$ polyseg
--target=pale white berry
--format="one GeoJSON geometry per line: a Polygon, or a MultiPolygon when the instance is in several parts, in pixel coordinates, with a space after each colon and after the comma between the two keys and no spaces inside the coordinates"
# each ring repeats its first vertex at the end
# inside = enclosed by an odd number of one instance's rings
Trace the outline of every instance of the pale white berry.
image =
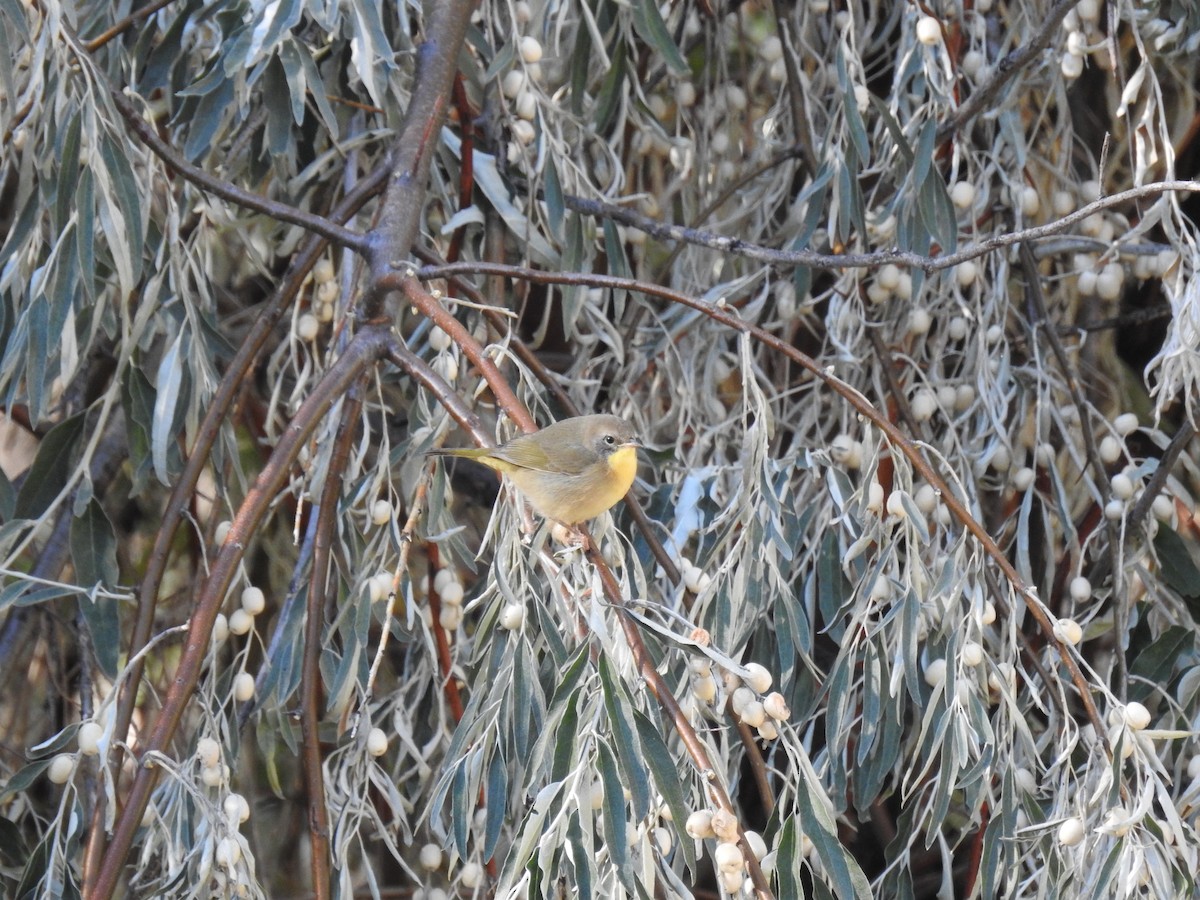
{"type": "Polygon", "coordinates": [[[306,342],[314,340],[319,333],[320,323],[314,315],[305,312],[297,320],[295,332],[298,338],[306,342]]]}
{"type": "Polygon", "coordinates": [[[937,658],[930,661],[925,668],[923,675],[924,679],[929,686],[935,687],[945,681],[947,666],[946,660],[941,658],[937,658]]]}
{"type": "Polygon", "coordinates": [[[908,319],[908,334],[916,336],[927,334],[932,326],[932,318],[929,312],[923,307],[916,307],[910,311],[908,319]]]}
{"type": "Polygon", "coordinates": [[[1075,646],[1079,644],[1083,638],[1083,631],[1079,623],[1072,619],[1060,619],[1055,625],[1053,631],[1056,638],[1065,643],[1075,646]]]}
{"type": "Polygon", "coordinates": [[[703,703],[710,703],[716,698],[717,690],[717,683],[711,675],[695,678],[692,683],[692,690],[695,697],[703,703]]]}
{"type": "Polygon", "coordinates": [[[250,807],[244,796],[239,793],[231,793],[223,800],[223,809],[228,820],[235,825],[239,825],[247,821],[250,815],[250,807]]]}
{"type": "Polygon", "coordinates": [[[782,59],[783,53],[783,47],[781,39],[775,35],[768,35],[761,43],[758,48],[760,57],[767,62],[773,62],[782,59]]]}
{"type": "Polygon", "coordinates": [[[83,723],[77,731],[76,738],[80,752],[88,756],[93,756],[99,753],[100,743],[104,733],[101,725],[94,721],[90,720],[83,723]]]}
{"type": "Polygon", "coordinates": [[[908,497],[907,493],[901,490],[894,490],[887,498],[886,508],[889,515],[899,518],[905,518],[907,515],[907,508],[904,500],[908,497]]]}
{"type": "Polygon", "coordinates": [[[239,608],[233,611],[229,618],[228,628],[234,635],[244,635],[248,633],[252,630],[254,623],[254,617],[243,608],[239,608]]]}
{"type": "Polygon", "coordinates": [[[314,280],[319,284],[327,283],[333,280],[335,276],[334,266],[331,260],[327,258],[321,258],[314,266],[312,271],[314,280]]]}
{"type": "Polygon", "coordinates": [[[47,769],[47,776],[53,784],[63,784],[67,782],[74,770],[75,764],[75,757],[68,753],[61,753],[54,757],[47,769]]]}
{"type": "Polygon", "coordinates": [[[675,88],[675,97],[677,105],[681,107],[690,107],[694,105],[696,101],[696,90],[694,85],[689,81],[680,81],[675,88]]]}
{"type": "Polygon", "coordinates": [[[968,410],[974,403],[976,396],[976,392],[974,386],[970,384],[961,384],[955,388],[955,409],[960,412],[968,410]]]}
{"type": "Polygon", "coordinates": [[[834,438],[830,446],[830,455],[833,460],[851,470],[858,469],[862,462],[862,444],[846,434],[840,434],[834,438]]]}
{"type": "Polygon", "coordinates": [[[1129,500],[1134,496],[1135,490],[1135,486],[1132,479],[1127,475],[1123,473],[1118,473],[1111,478],[1111,488],[1113,496],[1120,500],[1129,500]]]}
{"type": "Polygon", "coordinates": [[[756,695],[753,690],[748,687],[742,686],[734,690],[730,697],[730,706],[735,714],[741,716],[743,711],[748,705],[756,700],[756,695]]]}
{"type": "Polygon", "coordinates": [[[388,750],[388,738],[386,733],[380,727],[372,727],[367,736],[366,745],[367,750],[370,755],[376,757],[382,756],[388,750]]]}
{"type": "Polygon", "coordinates": [[[1123,437],[1132,433],[1138,429],[1139,425],[1139,421],[1137,415],[1133,413],[1124,413],[1116,417],[1113,421],[1113,427],[1116,432],[1123,437]]]}
{"type": "Polygon", "coordinates": [[[743,722],[751,727],[758,727],[764,724],[766,720],[766,713],[763,704],[757,700],[753,700],[744,707],[740,716],[743,722]]]}
{"type": "Polygon", "coordinates": [[[915,493],[914,497],[914,501],[921,512],[927,516],[932,515],[937,508],[939,500],[937,491],[930,484],[922,484],[915,493]]]}
{"type": "Polygon", "coordinates": [[[1012,482],[1015,489],[1019,492],[1024,492],[1029,490],[1035,482],[1036,478],[1036,473],[1031,467],[1022,467],[1013,473],[1012,478],[1012,482]]]}
{"type": "Polygon", "coordinates": [[[224,776],[224,767],[218,765],[202,767],[201,774],[201,780],[204,785],[208,787],[217,787],[222,783],[224,776]]]}
{"type": "Polygon", "coordinates": [[[459,367],[458,362],[454,356],[446,353],[438,355],[433,361],[431,366],[434,372],[440,375],[448,382],[453,383],[457,378],[459,371],[459,367]]]}
{"type": "Polygon", "coordinates": [[[440,353],[450,348],[453,342],[451,336],[439,326],[433,326],[430,331],[428,340],[432,349],[440,353]]]}
{"type": "Polygon", "coordinates": [[[1092,587],[1090,582],[1085,576],[1077,576],[1070,582],[1069,591],[1071,598],[1077,602],[1084,602],[1091,598],[1092,592],[1092,587]]]}
{"type": "Polygon", "coordinates": [[[316,301],[315,306],[331,306],[337,299],[340,293],[338,285],[335,281],[331,280],[319,284],[315,294],[316,301]]]}
{"type": "Polygon", "coordinates": [[[237,840],[226,836],[218,842],[214,858],[218,865],[228,869],[235,867],[241,859],[241,847],[237,840]]]}
{"type": "Polygon", "coordinates": [[[226,520],[219,523],[214,532],[214,541],[219,546],[224,543],[232,527],[232,522],[226,520]]]}
{"type": "Polygon", "coordinates": [[[952,340],[959,341],[963,340],[967,336],[969,329],[969,324],[966,318],[959,316],[953,316],[950,321],[947,328],[948,335],[952,340]]]}
{"type": "Polygon", "coordinates": [[[934,18],[930,16],[923,16],[917,21],[916,34],[918,41],[928,46],[932,46],[938,44],[941,40],[942,33],[940,23],[934,18]]]}
{"type": "Polygon", "coordinates": [[[767,692],[770,688],[773,682],[772,676],[765,666],[754,662],[746,664],[744,677],[747,684],[756,691],[761,694],[767,692]]]}
{"type": "Polygon", "coordinates": [[[978,274],[978,269],[975,263],[971,261],[966,261],[955,267],[955,276],[957,284],[961,288],[967,288],[975,282],[978,274]]]}
{"type": "Polygon", "coordinates": [[[520,119],[531,122],[536,117],[537,111],[537,101],[536,97],[532,91],[525,90],[518,95],[514,102],[514,110],[520,119]]]}
{"type": "Polygon", "coordinates": [[[198,739],[196,752],[197,758],[203,767],[212,767],[217,765],[220,760],[220,745],[215,739],[206,736],[198,739]]]}
{"type": "Polygon", "coordinates": [[[1084,66],[1082,57],[1069,52],[1063,54],[1060,61],[1060,70],[1065,79],[1075,79],[1081,76],[1084,66]]]}
{"type": "Polygon", "coordinates": [[[427,843],[420,848],[419,855],[419,860],[421,867],[429,871],[437,870],[442,865],[443,857],[443,851],[437,844],[431,843],[427,843]]]}
{"type": "Polygon", "coordinates": [[[958,181],[951,187],[950,194],[950,198],[954,206],[962,210],[966,210],[973,206],[977,192],[974,184],[968,181],[958,181]]]}
{"type": "Polygon", "coordinates": [[[514,631],[520,629],[523,624],[525,616],[525,609],[523,605],[514,603],[506,605],[502,610],[500,616],[500,623],[503,628],[510,631],[514,631]]]}
{"type": "Polygon", "coordinates": [[[1124,709],[1124,721],[1132,731],[1140,731],[1146,728],[1150,723],[1151,719],[1151,715],[1147,708],[1139,702],[1134,701],[1127,704],[1124,709]]]}
{"type": "Polygon", "coordinates": [[[878,513],[882,511],[884,502],[884,489],[876,480],[869,483],[868,492],[867,509],[872,512],[878,513]]]}
{"type": "Polygon", "coordinates": [[[1156,519],[1163,522],[1168,522],[1175,510],[1174,500],[1169,496],[1165,494],[1161,494],[1156,496],[1152,503],[1152,512],[1156,519]]]}
{"type": "Polygon", "coordinates": [[[774,720],[768,718],[761,724],[757,728],[757,732],[760,738],[768,741],[775,740],[778,736],[778,729],[775,724],[774,720]]]}
{"type": "Polygon", "coordinates": [[[977,79],[984,67],[986,59],[982,52],[973,49],[968,51],[963,57],[960,68],[967,77],[973,80],[977,79]]]}
{"type": "Polygon", "coordinates": [[[767,854],[767,847],[765,841],[759,833],[754,831],[744,831],[744,838],[747,846],[753,854],[756,860],[762,860],[767,854]]]}
{"type": "Polygon", "coordinates": [[[1035,777],[1029,769],[1022,767],[1018,767],[1014,772],[1014,779],[1016,786],[1026,793],[1032,794],[1036,793],[1037,785],[1035,777]]]}
{"type": "Polygon", "coordinates": [[[382,499],[374,501],[370,509],[371,522],[376,525],[383,525],[391,521],[393,512],[392,504],[387,500],[382,499]]]}
{"type": "Polygon", "coordinates": [[[713,814],[711,821],[711,826],[716,837],[723,842],[736,842],[738,838],[738,829],[737,822],[732,813],[724,810],[716,810],[713,814]]]}
{"type": "Polygon", "coordinates": [[[1037,215],[1040,209],[1040,197],[1038,192],[1033,186],[1024,186],[1019,193],[1019,204],[1022,212],[1025,216],[1030,217],[1037,215]]]}
{"type": "Polygon", "coordinates": [[[501,90],[504,96],[509,99],[514,99],[519,95],[526,85],[526,75],[521,69],[512,69],[504,77],[501,84],[501,90]]]}
{"type": "Polygon", "coordinates": [[[438,592],[441,602],[446,605],[453,606],[460,606],[465,596],[465,590],[462,584],[457,581],[448,581],[438,592]]]}
{"type": "Polygon", "coordinates": [[[233,685],[233,692],[235,699],[239,702],[246,702],[252,699],[255,694],[255,680],[253,676],[245,672],[241,672],[235,677],[233,685]]]}
{"type": "Polygon", "coordinates": [[[473,889],[479,885],[482,879],[482,867],[477,863],[472,861],[463,865],[460,871],[459,878],[460,883],[464,888],[473,889]]]}
{"type": "Polygon", "coordinates": [[[520,40],[518,46],[519,52],[522,59],[525,63],[530,64],[539,62],[542,58],[543,54],[543,50],[542,46],[538,40],[531,36],[523,36],[520,40]]]}
{"type": "Polygon", "coordinates": [[[512,123],[511,130],[513,135],[521,145],[527,145],[533,142],[536,137],[536,131],[533,125],[529,121],[522,119],[517,119],[512,123]]]}
{"type": "Polygon", "coordinates": [[[785,699],[781,693],[777,692],[772,692],[764,698],[763,705],[765,712],[775,720],[784,721],[788,719],[790,715],[790,710],[785,699]]]}
{"type": "Polygon", "coordinates": [[[936,396],[930,390],[921,390],[912,398],[911,409],[914,419],[919,422],[930,421],[938,407],[936,396]]]}
{"type": "Polygon", "coordinates": [[[1065,846],[1074,846],[1080,843],[1084,837],[1085,831],[1083,823],[1078,817],[1071,817],[1062,822],[1058,830],[1058,839],[1061,844],[1065,846]]]}
{"type": "Polygon", "coordinates": [[[258,587],[250,586],[243,590],[241,596],[241,608],[247,613],[252,616],[256,616],[260,614],[264,611],[266,603],[264,592],[258,587]]]}
{"type": "Polygon", "coordinates": [[[995,606],[993,602],[989,600],[985,601],[981,616],[981,623],[985,626],[991,625],[996,621],[997,615],[995,606]]]}
{"type": "Polygon", "coordinates": [[[1112,499],[1104,506],[1104,514],[1107,519],[1111,521],[1118,521],[1125,515],[1126,509],[1126,503],[1119,499],[1112,499]]]}
{"type": "Polygon", "coordinates": [[[690,814],[685,824],[685,832],[694,839],[701,840],[715,836],[712,827],[713,811],[705,809],[701,809],[690,814]]]}
{"type": "Polygon", "coordinates": [[[982,646],[976,642],[972,641],[967,641],[963,646],[961,652],[961,657],[964,664],[973,667],[982,664],[984,654],[982,646]]]}
{"type": "Polygon", "coordinates": [[[448,631],[452,631],[458,628],[463,619],[463,611],[461,605],[444,605],[439,612],[439,623],[442,628],[448,631]]]}
{"type": "Polygon", "coordinates": [[[1125,276],[1125,269],[1120,263],[1114,262],[1106,265],[1097,276],[1096,289],[1097,296],[1104,300],[1115,301],[1120,297],[1125,276]]]}
{"type": "Polygon", "coordinates": [[[717,845],[714,854],[714,861],[719,872],[732,872],[741,873],[744,866],[744,858],[738,844],[731,842],[723,842],[717,845]]]}
{"type": "Polygon", "coordinates": [[[1074,194],[1065,190],[1054,191],[1052,198],[1052,204],[1055,215],[1060,216],[1065,216],[1073,212],[1076,206],[1076,202],[1074,194]]]}
{"type": "Polygon", "coordinates": [[[1101,460],[1107,464],[1115,462],[1121,457],[1124,447],[1122,442],[1110,435],[1106,435],[1100,442],[1098,450],[1101,460]]]}
{"type": "Polygon", "coordinates": [[[899,268],[895,265],[890,263],[881,267],[877,275],[876,281],[881,287],[890,292],[894,292],[899,284],[901,274],[899,268]]]}

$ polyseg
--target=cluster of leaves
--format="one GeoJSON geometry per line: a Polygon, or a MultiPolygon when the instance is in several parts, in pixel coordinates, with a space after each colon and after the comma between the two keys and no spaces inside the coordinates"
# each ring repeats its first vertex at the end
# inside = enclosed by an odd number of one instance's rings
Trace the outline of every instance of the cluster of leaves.
{"type": "Polygon", "coordinates": [[[0,397],[9,423],[40,439],[30,467],[0,479],[0,656],[5,694],[0,879],[14,896],[110,896],[119,875],[141,896],[379,895],[398,886],[485,896],[703,894],[719,869],[723,891],[761,896],[1182,896],[1196,890],[1200,573],[1193,561],[1194,407],[1200,380],[1196,230],[1182,194],[1198,146],[1181,127],[1196,80],[1199,22],[1189,4],[1007,3],[952,4],[935,18],[893,2],[703,4],[502,2],[387,5],[284,0],[146,6],[0,0],[0,204],[0,397]],[[635,423],[648,450],[631,501],[593,524],[590,550],[559,551],[512,494],[424,458],[460,425],[479,443],[540,420],[611,411],[635,423]],[[731,814],[747,881],[691,813],[731,814]],[[791,716],[757,716],[771,690],[791,716]]]}

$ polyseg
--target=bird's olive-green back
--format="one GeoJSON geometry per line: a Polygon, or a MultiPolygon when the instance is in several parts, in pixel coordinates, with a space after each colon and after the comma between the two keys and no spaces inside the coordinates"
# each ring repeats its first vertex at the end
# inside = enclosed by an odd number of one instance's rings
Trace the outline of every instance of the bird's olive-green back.
{"type": "Polygon", "coordinates": [[[442,451],[447,455],[470,458],[502,471],[518,468],[572,475],[582,474],[590,466],[602,461],[622,446],[635,441],[635,434],[630,424],[618,417],[610,415],[590,415],[566,419],[548,426],[535,433],[517,436],[500,447],[442,451]]]}

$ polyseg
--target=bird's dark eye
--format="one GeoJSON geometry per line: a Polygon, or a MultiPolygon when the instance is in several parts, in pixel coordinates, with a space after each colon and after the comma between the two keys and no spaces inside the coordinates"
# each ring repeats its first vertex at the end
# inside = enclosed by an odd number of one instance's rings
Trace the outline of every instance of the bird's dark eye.
{"type": "Polygon", "coordinates": [[[604,443],[609,446],[614,446],[617,442],[616,438],[613,434],[608,434],[603,437],[604,443]]]}

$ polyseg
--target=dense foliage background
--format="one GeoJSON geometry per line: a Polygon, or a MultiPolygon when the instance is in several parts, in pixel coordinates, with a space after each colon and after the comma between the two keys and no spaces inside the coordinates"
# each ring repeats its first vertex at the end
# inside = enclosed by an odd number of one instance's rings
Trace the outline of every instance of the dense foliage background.
{"type": "Polygon", "coordinates": [[[405,2],[0,0],[0,391],[6,442],[0,486],[0,878],[5,896],[912,897],[1191,896],[1199,866],[1200,569],[1195,565],[1200,304],[1195,213],[1200,15],[1187,0],[741,3],[571,0],[405,2]],[[568,415],[596,411],[626,416],[643,436],[641,477],[626,502],[592,523],[587,546],[563,544],[485,471],[427,460],[435,446],[494,441],[568,415]]]}

